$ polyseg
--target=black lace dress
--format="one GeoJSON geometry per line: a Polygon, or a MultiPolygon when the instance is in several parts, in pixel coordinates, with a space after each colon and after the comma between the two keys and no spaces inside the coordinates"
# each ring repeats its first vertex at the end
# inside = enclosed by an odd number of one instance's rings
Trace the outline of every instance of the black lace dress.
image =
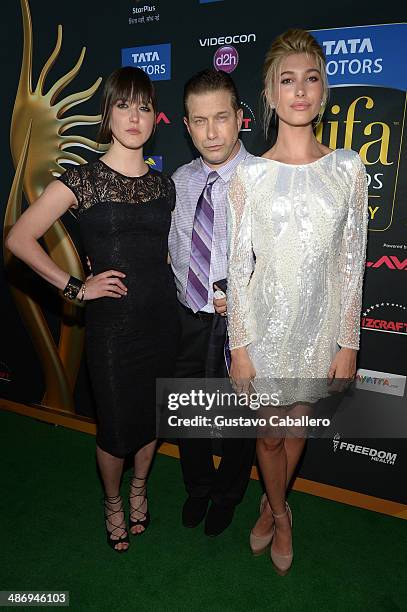
{"type": "Polygon", "coordinates": [[[151,169],[142,177],[127,177],[113,170],[102,161],[98,161],[69,169],[59,179],[74,192],[78,203],[76,211],[85,253],[89,256],[94,275],[112,269],[126,273],[124,281],[129,293],[119,299],[106,297],[88,301],[86,307],[86,353],[97,410],[97,443],[103,450],[117,457],[123,457],[137,450],[155,438],[155,378],[172,376],[177,351],[178,327],[176,289],[167,260],[167,241],[172,211],[175,205],[175,187],[170,178],[151,169]]]}

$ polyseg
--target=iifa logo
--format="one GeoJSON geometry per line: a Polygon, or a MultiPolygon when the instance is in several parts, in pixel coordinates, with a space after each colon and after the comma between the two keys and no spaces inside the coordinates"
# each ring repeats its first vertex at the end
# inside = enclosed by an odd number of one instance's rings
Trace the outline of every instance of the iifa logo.
{"type": "Polygon", "coordinates": [[[171,80],[171,43],[164,44],[140,47],[122,49],[122,66],[131,66],[140,68],[147,73],[151,80],[155,81],[162,80],[171,80]]]}
{"type": "Polygon", "coordinates": [[[162,172],[163,168],[163,157],[161,156],[145,156],[144,159],[147,164],[152,168],[157,171],[162,172]]]}
{"type": "Polygon", "coordinates": [[[407,89],[407,78],[406,71],[400,69],[400,58],[407,55],[407,23],[350,27],[312,31],[313,36],[317,39],[325,51],[329,81],[331,87],[350,85],[370,85],[387,87],[404,91],[407,89]]]}

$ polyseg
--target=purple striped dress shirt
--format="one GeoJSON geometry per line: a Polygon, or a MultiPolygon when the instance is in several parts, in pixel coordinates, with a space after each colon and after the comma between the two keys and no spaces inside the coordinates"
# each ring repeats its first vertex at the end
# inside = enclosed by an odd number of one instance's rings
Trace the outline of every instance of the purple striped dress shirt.
{"type": "MultiPolygon", "coordinates": [[[[176,187],[176,203],[169,235],[169,253],[177,287],[179,302],[188,307],[186,299],[186,291],[190,259],[192,232],[196,207],[199,198],[205,186],[208,176],[213,170],[199,157],[177,169],[172,177],[176,187]]],[[[210,267],[208,302],[201,310],[207,312],[214,312],[212,283],[226,277],[227,273],[227,194],[229,183],[238,165],[250,155],[240,141],[240,148],[236,156],[226,164],[215,171],[219,174],[219,179],[213,184],[211,197],[214,209],[214,221],[210,267]]]]}

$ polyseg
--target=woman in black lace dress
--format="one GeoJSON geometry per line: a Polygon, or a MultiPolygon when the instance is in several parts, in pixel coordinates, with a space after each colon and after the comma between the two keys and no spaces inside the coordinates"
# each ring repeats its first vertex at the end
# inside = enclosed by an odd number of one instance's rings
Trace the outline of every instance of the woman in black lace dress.
{"type": "Polygon", "coordinates": [[[64,292],[65,298],[89,301],[86,312],[86,353],[97,410],[97,458],[105,489],[105,516],[108,543],[116,550],[122,552],[128,549],[129,540],[119,488],[125,457],[134,453],[134,473],[130,487],[130,532],[136,535],[144,531],[149,523],[146,492],[146,479],[155,448],[155,378],[171,376],[177,348],[178,328],[175,287],[167,262],[167,239],[175,196],[174,184],[170,178],[151,169],[143,159],[143,146],[153,133],[156,113],[153,85],[145,73],[137,68],[120,68],[107,78],[102,105],[101,140],[112,141],[108,152],[95,162],[73,167],[49,185],[41,196],[22,216],[8,235],[7,247],[43,277],[64,292]],[[93,276],[83,283],[58,267],[41,247],[38,240],[68,208],[75,209],[84,248],[91,262],[93,276]]]}

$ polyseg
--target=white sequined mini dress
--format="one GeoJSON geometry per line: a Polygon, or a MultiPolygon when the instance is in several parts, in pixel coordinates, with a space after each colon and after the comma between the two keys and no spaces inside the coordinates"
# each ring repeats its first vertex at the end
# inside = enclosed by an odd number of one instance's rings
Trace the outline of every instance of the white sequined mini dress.
{"type": "MultiPolygon", "coordinates": [[[[255,389],[260,392],[270,392],[267,379],[325,379],[334,355],[342,347],[359,348],[359,334],[368,216],[366,171],[358,154],[350,150],[338,149],[309,164],[292,165],[253,156],[240,164],[230,185],[229,204],[228,322],[231,349],[246,346],[256,371],[255,389]]],[[[285,397],[282,401],[289,403],[296,398],[285,397]]]]}

